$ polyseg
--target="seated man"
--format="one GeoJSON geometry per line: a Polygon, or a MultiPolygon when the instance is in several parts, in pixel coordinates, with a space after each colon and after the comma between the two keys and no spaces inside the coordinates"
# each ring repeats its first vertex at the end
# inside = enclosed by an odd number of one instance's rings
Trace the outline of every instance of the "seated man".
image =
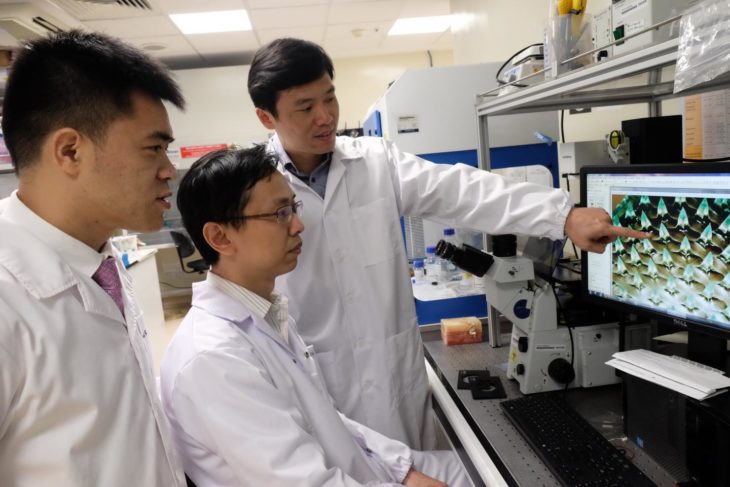
{"type": "Polygon", "coordinates": [[[187,231],[211,268],[206,281],[193,285],[192,307],[176,333],[164,357],[161,369],[162,401],[187,473],[199,487],[244,485],[329,486],[383,485],[398,484],[425,486],[471,486],[453,452],[417,452],[343,416],[334,408],[318,369],[313,348],[304,343],[287,311],[287,299],[274,291],[275,279],[295,268],[302,245],[300,234],[304,228],[297,214],[302,207],[264,146],[240,151],[217,151],[198,160],[183,178],[178,192],[178,205],[187,231]]]}

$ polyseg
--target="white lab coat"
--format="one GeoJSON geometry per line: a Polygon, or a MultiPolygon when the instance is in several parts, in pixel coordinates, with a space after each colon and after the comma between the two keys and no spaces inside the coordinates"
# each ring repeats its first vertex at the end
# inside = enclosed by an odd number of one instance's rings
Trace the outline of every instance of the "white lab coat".
{"type": "MultiPolygon", "coordinates": [[[[434,440],[424,359],[399,219],[401,215],[423,217],[446,224],[495,234],[512,233],[562,238],[564,223],[571,206],[566,192],[526,183],[510,184],[499,176],[464,165],[438,165],[399,151],[395,145],[382,139],[338,137],[331,163],[324,200],[303,182],[279,165],[299,199],[303,201],[304,242],[297,269],[277,279],[277,288],[290,298],[290,311],[305,341],[316,347],[323,376],[338,409],[351,418],[416,449],[433,449],[434,440]]],[[[275,135],[269,142],[269,149],[288,159],[275,135]]]]}
{"type": "Polygon", "coordinates": [[[293,320],[289,319],[289,347],[264,320],[251,313],[244,304],[206,282],[194,283],[192,308],[173,338],[164,356],[161,368],[161,390],[163,407],[170,421],[186,473],[199,486],[325,486],[395,485],[405,476],[413,461],[412,452],[405,444],[389,439],[338,414],[320,379],[312,347],[305,344],[298,334],[293,320]]]}
{"type": "Polygon", "coordinates": [[[133,298],[130,276],[120,268],[120,277],[124,288],[125,320],[111,298],[89,277],[78,272],[59,257],[55,251],[25,230],[0,218],[0,485],[109,486],[185,486],[185,480],[176,456],[170,432],[159,402],[142,315],[133,298]]]}

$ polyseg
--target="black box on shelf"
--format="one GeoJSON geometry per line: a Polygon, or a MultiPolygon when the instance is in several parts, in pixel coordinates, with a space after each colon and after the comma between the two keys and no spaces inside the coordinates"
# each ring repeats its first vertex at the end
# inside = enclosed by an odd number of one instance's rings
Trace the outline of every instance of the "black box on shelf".
{"type": "Polygon", "coordinates": [[[622,130],[629,139],[630,164],[660,164],[681,163],[683,158],[682,115],[651,117],[622,121],[622,130]]]}

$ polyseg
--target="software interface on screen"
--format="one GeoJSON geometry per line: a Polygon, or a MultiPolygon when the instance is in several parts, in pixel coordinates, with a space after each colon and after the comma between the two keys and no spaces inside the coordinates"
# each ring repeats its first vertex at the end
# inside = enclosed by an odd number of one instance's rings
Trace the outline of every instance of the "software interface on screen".
{"type": "Polygon", "coordinates": [[[683,318],[730,329],[730,174],[586,174],[586,204],[590,207],[600,207],[609,212],[615,224],[651,232],[651,239],[618,239],[602,254],[588,254],[587,283],[589,294],[683,318]]]}

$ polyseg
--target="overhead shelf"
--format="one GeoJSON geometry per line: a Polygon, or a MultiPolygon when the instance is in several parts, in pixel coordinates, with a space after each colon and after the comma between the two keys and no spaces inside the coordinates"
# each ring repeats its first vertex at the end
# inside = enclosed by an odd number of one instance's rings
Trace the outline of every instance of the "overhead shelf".
{"type": "Polygon", "coordinates": [[[476,111],[478,130],[478,147],[479,167],[490,170],[488,118],[492,116],[604,106],[645,103],[649,105],[650,117],[660,114],[660,102],[667,99],[695,94],[730,87],[730,73],[683,91],[674,95],[673,69],[677,60],[679,39],[671,40],[562,74],[556,78],[547,80],[503,96],[477,95],[476,111]],[[663,77],[672,79],[663,81],[663,77]]]}
{"type": "Polygon", "coordinates": [[[668,41],[566,73],[554,79],[545,81],[504,96],[478,96],[476,109],[477,117],[552,110],[638,103],[654,103],[677,96],[685,96],[730,86],[730,76],[725,76],[687,90],[677,95],[673,95],[673,81],[656,81],[649,76],[641,85],[612,88],[601,87],[611,82],[649,73],[656,73],[665,68],[674,66],[677,58],[678,38],[668,41]]]}

